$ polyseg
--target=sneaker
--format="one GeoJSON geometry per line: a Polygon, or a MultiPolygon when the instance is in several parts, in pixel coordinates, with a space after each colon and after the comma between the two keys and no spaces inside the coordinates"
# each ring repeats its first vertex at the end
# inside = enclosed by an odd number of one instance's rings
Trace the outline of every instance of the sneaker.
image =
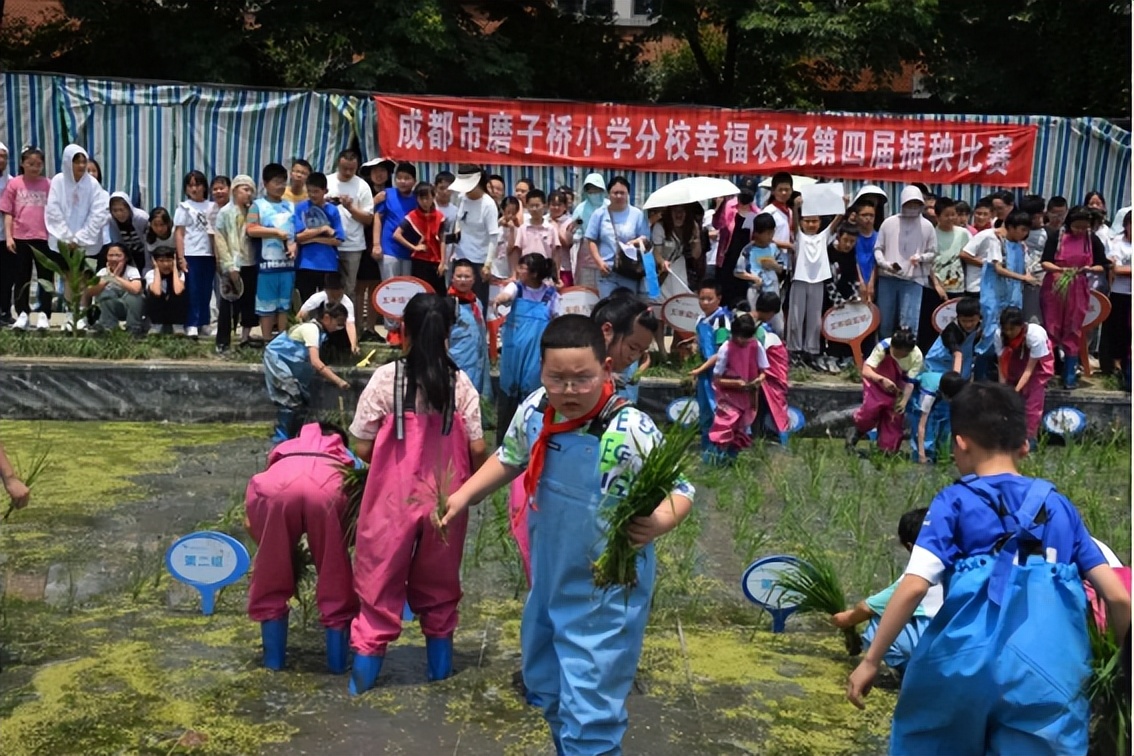
{"type": "Polygon", "coordinates": [[[157,336],[162,334],[163,326],[159,324],[152,324],[149,330],[149,335],[153,336],[157,336]]]}
{"type": "Polygon", "coordinates": [[[186,335],[186,330],[183,325],[175,324],[172,328],[173,335],[178,336],[182,336],[186,335]]]}
{"type": "Polygon", "coordinates": [[[14,329],[23,330],[27,330],[29,323],[29,317],[27,313],[21,313],[16,319],[12,326],[14,329]]]}
{"type": "Polygon", "coordinates": [[[86,330],[89,326],[87,319],[84,317],[80,318],[75,327],[77,331],[81,332],[86,330]]]}
{"type": "Polygon", "coordinates": [[[217,344],[215,348],[215,352],[218,357],[222,357],[226,356],[229,351],[229,345],[217,344]]]}
{"type": "Polygon", "coordinates": [[[402,343],[401,335],[399,331],[391,331],[388,333],[387,342],[390,347],[400,347],[402,343]]]}
{"type": "Polygon", "coordinates": [[[50,318],[45,313],[39,312],[36,324],[36,329],[45,331],[50,328],[50,318]]]}
{"type": "Polygon", "coordinates": [[[184,333],[188,338],[196,340],[199,336],[199,332],[197,327],[189,326],[184,328],[184,333]]]}

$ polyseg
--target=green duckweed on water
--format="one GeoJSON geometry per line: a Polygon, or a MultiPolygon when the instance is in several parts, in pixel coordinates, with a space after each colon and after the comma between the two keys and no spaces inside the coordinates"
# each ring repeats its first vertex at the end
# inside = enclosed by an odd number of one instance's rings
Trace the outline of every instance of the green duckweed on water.
{"type": "MultiPolygon", "coordinates": [[[[245,614],[247,580],[224,589],[213,617],[200,616],[195,597],[166,575],[160,558],[174,537],[204,525],[238,534],[246,478],[262,466],[268,437],[265,426],[60,423],[2,423],[0,437],[11,450],[51,445],[54,465],[33,491],[32,505],[0,524],[0,661],[0,736],[5,756],[136,754],[339,754],[387,744],[390,753],[547,754],[549,741],[539,710],[525,704],[513,680],[519,666],[521,600],[515,599],[516,566],[497,512],[484,505],[475,511],[465,552],[465,595],[456,641],[457,676],[438,684],[424,682],[424,639],[415,623],[393,644],[377,689],[356,699],[346,696],[346,678],[327,675],[312,583],[305,581],[292,605],[288,671],[274,674],[260,668],[259,629],[245,614]],[[44,603],[49,568],[98,583],[90,596],[44,603]]],[[[924,505],[955,471],[847,456],[838,443],[794,439],[789,453],[756,449],[731,471],[697,470],[697,515],[658,543],[658,588],[630,709],[627,752],[659,754],[773,754],[777,756],[871,756],[885,751],[896,691],[893,681],[876,687],[862,713],[844,701],[845,679],[853,666],[837,634],[819,618],[793,618],[781,636],[768,632],[768,618],[744,599],[739,590],[740,573],[753,557],[817,547],[834,559],[851,602],[887,585],[905,557],[892,538],[897,516],[910,505],[924,505]]],[[[1123,557],[1129,557],[1129,441],[1123,438],[1041,450],[1024,464],[1028,473],[1049,476],[1081,507],[1086,522],[1123,557]]]]}

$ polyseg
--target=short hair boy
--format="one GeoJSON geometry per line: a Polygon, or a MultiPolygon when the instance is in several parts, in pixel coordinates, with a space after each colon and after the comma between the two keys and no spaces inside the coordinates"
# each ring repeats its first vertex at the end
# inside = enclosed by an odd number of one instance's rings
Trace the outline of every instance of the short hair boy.
{"type": "Polygon", "coordinates": [[[265,196],[255,199],[248,212],[245,229],[248,236],[260,242],[258,258],[260,267],[257,283],[255,310],[260,322],[262,336],[265,341],[271,340],[273,327],[282,333],[286,332],[288,324],[287,316],[291,306],[292,291],[295,286],[295,259],[297,252],[294,211],[292,203],[283,198],[288,179],[288,171],[282,164],[270,163],[261,170],[265,196]]]}
{"type": "Polygon", "coordinates": [[[976,346],[981,334],[981,311],[980,300],[976,297],[966,296],[959,300],[956,307],[956,318],[946,326],[925,355],[925,370],[942,373],[953,371],[959,373],[966,381],[971,376],[976,346]]]}
{"type": "Polygon", "coordinates": [[[618,753],[629,722],[625,704],[639,661],[655,576],[654,539],[677,526],[690,513],[694,489],[682,480],[651,516],[634,520],[629,533],[639,546],[638,583],[632,588],[599,590],[593,585],[592,564],[603,548],[605,523],[599,505],[606,496],[625,494],[644,455],[656,446],[662,436],[648,415],[614,396],[611,364],[601,326],[583,315],[563,315],[549,323],[540,341],[542,387],[522,402],[509,427],[502,447],[456,492],[449,496],[440,524],[444,526],[468,507],[526,472],[525,487],[531,506],[522,508],[531,542],[532,582],[521,622],[523,678],[528,692],[540,700],[558,753],[618,753]],[[620,447],[617,455],[599,453],[610,444],[620,447]]]}
{"type": "MultiPolygon", "coordinates": [[[[929,624],[940,608],[943,600],[943,593],[940,585],[930,587],[924,600],[919,604],[898,638],[885,653],[883,659],[887,666],[899,673],[904,671],[914,650],[929,624]]],[[[832,615],[832,621],[839,628],[850,629],[864,622],[869,623],[862,635],[864,646],[868,650],[876,635],[879,619],[901,581],[900,578],[883,590],[868,597],[851,608],[832,615]]],[[[908,511],[901,516],[898,525],[897,534],[900,545],[908,552],[912,552],[927,512],[926,507],[908,511]]]]}
{"type": "Polygon", "coordinates": [[[873,683],[884,651],[893,643],[933,584],[947,585],[942,611],[920,640],[905,676],[893,718],[890,752],[905,754],[941,753],[962,754],[1009,753],[1086,754],[1091,704],[1083,691],[1091,672],[1083,577],[1106,602],[1108,621],[1117,638],[1124,638],[1130,626],[1130,596],[1088,532],[1073,504],[1048,481],[1021,476],[1016,468],[1027,438],[1022,398],[1009,386],[982,383],[967,385],[953,401],[954,460],[963,477],[934,497],[902,580],[881,617],[874,643],[848,681],[847,696],[859,708],[873,683]]]}
{"type": "Polygon", "coordinates": [[[698,354],[703,363],[689,373],[695,379],[699,426],[701,431],[701,446],[703,454],[711,452],[712,448],[708,435],[716,408],[715,394],[712,385],[712,369],[716,362],[718,350],[730,337],[732,314],[721,302],[722,287],[716,279],[706,278],[699,283],[697,293],[701,314],[697,321],[695,329],[698,354]]]}

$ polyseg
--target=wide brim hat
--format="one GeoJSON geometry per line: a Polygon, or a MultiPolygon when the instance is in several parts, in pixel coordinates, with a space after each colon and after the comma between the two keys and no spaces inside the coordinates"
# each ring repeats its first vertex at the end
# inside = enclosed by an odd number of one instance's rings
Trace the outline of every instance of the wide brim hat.
{"type": "Polygon", "coordinates": [[[458,193],[465,194],[473,190],[480,184],[482,174],[479,170],[471,173],[461,172],[457,173],[455,180],[449,186],[450,190],[458,193]]]}

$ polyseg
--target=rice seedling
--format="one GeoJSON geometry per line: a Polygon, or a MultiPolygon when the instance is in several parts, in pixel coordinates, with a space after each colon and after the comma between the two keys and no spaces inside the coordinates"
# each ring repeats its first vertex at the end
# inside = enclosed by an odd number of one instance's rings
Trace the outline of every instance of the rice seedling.
{"type": "Polygon", "coordinates": [[[1093,612],[1088,611],[1088,632],[1092,654],[1092,674],[1087,686],[1087,695],[1091,702],[1092,713],[1091,730],[1092,754],[1115,756],[1130,753],[1128,745],[1131,741],[1131,701],[1129,684],[1124,678],[1121,661],[1121,649],[1111,633],[1098,627],[1093,612]]]}
{"type": "MultiPolygon", "coordinates": [[[[44,444],[37,444],[26,459],[17,454],[13,455],[12,462],[16,472],[16,477],[24,483],[30,491],[34,491],[35,485],[40,479],[51,467],[51,448],[44,444]]],[[[14,503],[6,509],[2,519],[6,521],[15,509],[14,503]]]]}
{"type": "Polygon", "coordinates": [[[1053,286],[1054,293],[1065,299],[1072,283],[1078,274],[1078,270],[1074,269],[1065,269],[1056,279],[1053,286]]]}
{"type": "MultiPolygon", "coordinates": [[[[59,241],[58,250],[64,264],[59,265],[42,251],[33,247],[32,250],[38,265],[63,279],[68,299],[67,303],[69,311],[77,320],[82,310],[82,299],[87,287],[94,279],[94,271],[95,259],[87,257],[85,249],[80,246],[59,241]]],[[[54,289],[54,280],[40,279],[38,284],[50,291],[54,289]]],[[[77,337],[79,332],[76,328],[72,333],[72,337],[77,337]]]]}
{"type": "Polygon", "coordinates": [[[649,515],[669,501],[674,487],[683,476],[689,465],[688,448],[699,435],[698,427],[673,424],[666,429],[659,443],[644,456],[641,467],[633,479],[625,496],[612,503],[602,512],[608,528],[605,547],[593,566],[592,571],[596,587],[607,589],[617,587],[630,588],[637,584],[637,564],[640,554],[630,539],[627,529],[634,518],[649,515]]]}
{"type": "MultiPolygon", "coordinates": [[[[785,571],[777,581],[777,586],[785,592],[798,596],[798,607],[797,612],[801,614],[818,613],[828,616],[843,611],[846,607],[846,599],[836,568],[826,557],[814,551],[810,551],[795,565],[794,569],[785,571]]],[[[855,628],[841,629],[848,654],[856,657],[862,650],[861,640],[855,628]]]]}
{"type": "Polygon", "coordinates": [[[356,538],[358,519],[363,495],[366,485],[370,469],[368,465],[358,467],[345,465],[341,468],[341,488],[347,500],[343,516],[344,522],[344,541],[348,548],[353,548],[356,538]]]}

